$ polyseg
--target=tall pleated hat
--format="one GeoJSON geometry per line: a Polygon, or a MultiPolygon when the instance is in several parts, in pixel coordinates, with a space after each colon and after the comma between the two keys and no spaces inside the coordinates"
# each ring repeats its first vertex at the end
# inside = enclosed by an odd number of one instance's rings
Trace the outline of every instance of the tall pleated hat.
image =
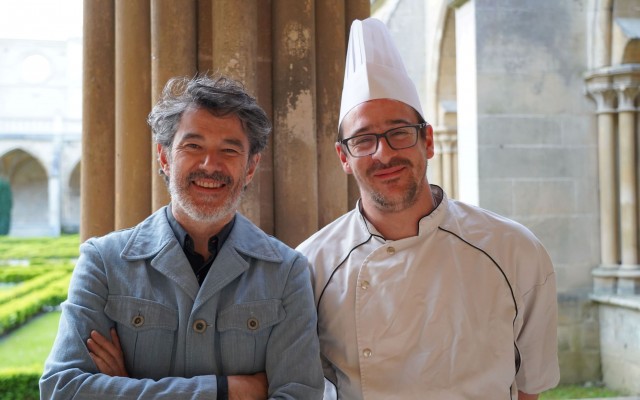
{"type": "Polygon", "coordinates": [[[358,105],[371,100],[387,98],[400,101],[412,107],[425,119],[416,87],[408,75],[399,52],[395,45],[387,28],[382,21],[374,18],[368,18],[364,20],[354,20],[351,27],[346,58],[345,72],[338,127],[348,112],[358,105]]]}

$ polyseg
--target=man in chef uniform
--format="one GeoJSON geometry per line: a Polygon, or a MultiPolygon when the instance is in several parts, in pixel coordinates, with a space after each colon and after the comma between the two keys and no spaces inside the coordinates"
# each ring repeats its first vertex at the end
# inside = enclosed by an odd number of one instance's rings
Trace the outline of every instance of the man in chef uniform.
{"type": "Polygon", "coordinates": [[[356,20],[351,27],[339,121],[339,135],[335,147],[345,173],[354,175],[361,197],[354,209],[310,237],[298,247],[311,263],[325,376],[334,385],[339,399],[487,399],[537,399],[537,394],[555,386],[559,379],[556,330],[557,306],[554,270],[549,257],[539,240],[524,226],[486,210],[449,199],[440,187],[427,183],[427,161],[434,155],[433,130],[425,120],[416,89],[384,24],[376,19],[356,20]]]}

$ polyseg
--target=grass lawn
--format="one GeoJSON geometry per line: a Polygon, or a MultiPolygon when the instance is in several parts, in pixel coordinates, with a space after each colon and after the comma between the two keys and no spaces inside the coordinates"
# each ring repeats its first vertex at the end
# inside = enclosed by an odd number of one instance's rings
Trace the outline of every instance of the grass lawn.
{"type": "Polygon", "coordinates": [[[0,340],[0,369],[9,368],[17,368],[38,366],[40,370],[51,349],[57,331],[60,312],[56,311],[43,314],[35,318],[25,325],[7,335],[0,340]]]}
{"type": "Polygon", "coordinates": [[[624,396],[624,394],[605,387],[589,387],[574,385],[570,386],[560,386],[554,389],[540,395],[539,399],[542,400],[569,399],[577,399],[600,398],[615,397],[624,396]]]}

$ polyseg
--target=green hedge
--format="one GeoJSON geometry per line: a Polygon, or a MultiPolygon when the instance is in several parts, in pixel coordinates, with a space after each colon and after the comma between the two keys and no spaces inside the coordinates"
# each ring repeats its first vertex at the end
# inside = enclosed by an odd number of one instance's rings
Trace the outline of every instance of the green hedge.
{"type": "Polygon", "coordinates": [[[11,237],[0,237],[0,260],[30,260],[33,265],[34,260],[53,259],[67,260],[77,258],[79,254],[79,246],[80,242],[79,235],[74,235],[65,235],[58,237],[25,238],[11,237]]]}
{"type": "Polygon", "coordinates": [[[28,295],[29,293],[37,291],[45,287],[50,283],[63,277],[68,275],[70,273],[62,269],[51,269],[45,273],[28,280],[6,291],[0,292],[0,306],[12,300],[28,295]]]}
{"type": "Polygon", "coordinates": [[[35,277],[46,273],[51,270],[51,266],[47,265],[41,265],[37,266],[30,266],[26,267],[20,266],[0,266],[0,282],[11,283],[16,283],[26,281],[35,277]]]}
{"type": "Polygon", "coordinates": [[[29,318],[37,314],[46,306],[57,306],[66,299],[68,291],[68,285],[72,274],[67,274],[50,283],[47,287],[7,302],[0,307],[0,334],[1,334],[24,323],[29,318]]]}
{"type": "Polygon", "coordinates": [[[39,388],[38,384],[42,371],[42,367],[32,367],[34,368],[14,369],[8,369],[0,371],[0,400],[35,400],[39,399],[39,388]]]}

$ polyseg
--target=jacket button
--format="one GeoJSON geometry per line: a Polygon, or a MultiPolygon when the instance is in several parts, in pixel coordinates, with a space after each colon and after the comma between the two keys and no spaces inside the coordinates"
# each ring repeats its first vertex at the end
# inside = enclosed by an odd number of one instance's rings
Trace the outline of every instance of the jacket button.
{"type": "Polygon", "coordinates": [[[144,323],[144,317],[141,315],[137,315],[133,317],[131,322],[134,327],[141,327],[144,323]]]}
{"type": "Polygon", "coordinates": [[[247,320],[247,325],[248,329],[253,330],[257,330],[259,327],[259,322],[257,318],[253,317],[252,317],[247,320]]]}
{"type": "Polygon", "coordinates": [[[390,247],[387,248],[387,253],[391,255],[395,254],[396,251],[395,248],[390,246],[390,247]]]}
{"type": "Polygon", "coordinates": [[[363,350],[363,356],[366,358],[370,358],[372,356],[372,352],[369,348],[363,350]]]}
{"type": "Polygon", "coordinates": [[[365,280],[361,282],[361,286],[360,286],[362,290],[367,290],[369,288],[370,284],[368,281],[365,280]]]}
{"type": "Polygon", "coordinates": [[[203,333],[205,332],[207,328],[207,322],[201,319],[197,319],[199,320],[194,321],[193,326],[194,331],[197,333],[203,333]]]}

